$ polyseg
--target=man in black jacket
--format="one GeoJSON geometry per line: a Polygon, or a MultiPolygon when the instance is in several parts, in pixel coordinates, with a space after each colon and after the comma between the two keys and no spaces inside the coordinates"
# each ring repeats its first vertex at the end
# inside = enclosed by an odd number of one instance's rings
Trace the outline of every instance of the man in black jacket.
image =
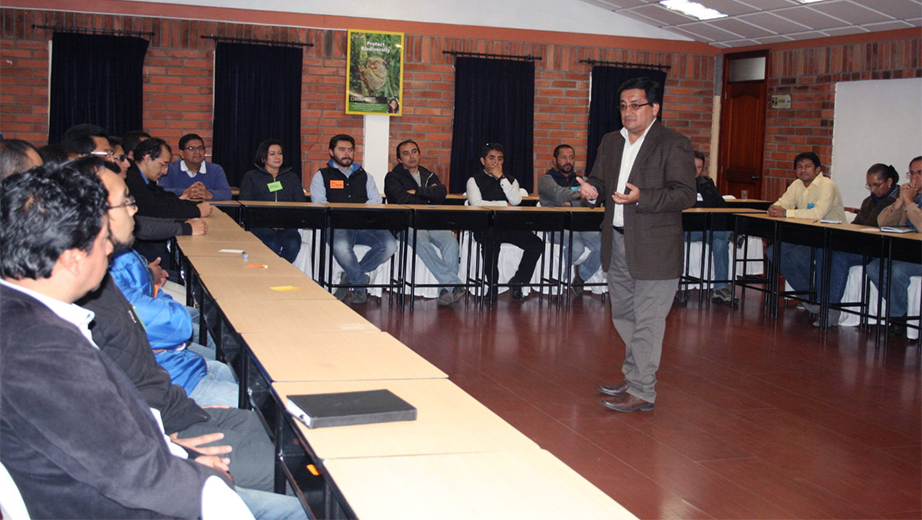
{"type": "MultiPolygon", "coordinates": [[[[447,189],[435,174],[420,165],[420,152],[418,144],[412,140],[405,140],[397,145],[396,154],[398,164],[385,176],[385,193],[389,203],[398,204],[443,204],[447,194],[447,189]]],[[[448,230],[416,230],[416,243],[410,245],[436,279],[442,285],[438,298],[438,304],[448,306],[463,297],[465,290],[458,275],[459,267],[459,245],[453,232],[448,230]]],[[[408,231],[412,237],[413,230],[408,231]]]]}
{"type": "Polygon", "coordinates": [[[166,142],[158,138],[151,138],[138,144],[134,151],[135,164],[128,171],[126,181],[132,196],[136,199],[139,215],[144,216],[175,219],[188,219],[209,216],[213,208],[207,201],[198,203],[182,199],[158,186],[157,181],[167,170],[171,156],[171,149],[166,142]]]}
{"type": "MultiPolygon", "coordinates": [[[[32,518],[192,518],[200,516],[203,503],[213,491],[206,482],[222,475],[227,463],[217,459],[207,462],[180,459],[172,454],[151,411],[126,376],[92,344],[87,326],[94,314],[72,303],[97,286],[106,274],[107,256],[110,251],[106,189],[96,178],[72,167],[54,164],[9,177],[0,186],[0,321],[0,364],[3,368],[0,390],[3,412],[0,418],[0,459],[17,485],[32,518]]],[[[229,495],[211,497],[223,502],[235,498],[223,484],[218,485],[229,495]]]]}
{"type": "MultiPolygon", "coordinates": [[[[98,288],[88,293],[78,301],[79,305],[96,313],[89,326],[94,342],[129,378],[149,406],[160,411],[164,431],[175,443],[208,455],[219,455],[229,460],[229,467],[243,499],[257,517],[302,518],[303,511],[297,499],[273,494],[274,474],[274,448],[255,412],[233,408],[210,407],[203,409],[179,386],[172,384],[169,373],[156,362],[142,322],[110,276],[106,275],[98,288]]],[[[116,252],[132,246],[133,215],[136,211],[123,179],[103,168],[97,173],[108,192],[108,216],[110,240],[116,252]]]]}
{"type": "MultiPolygon", "coordinates": [[[[151,407],[160,410],[165,432],[178,442],[193,448],[209,444],[193,437],[223,432],[224,438],[216,444],[232,447],[228,455],[237,484],[247,487],[271,491],[273,487],[273,448],[260,422],[252,411],[218,408],[201,409],[180,386],[172,385],[169,373],[156,362],[144,328],[133,308],[108,274],[97,289],[89,293],[79,301],[79,305],[95,312],[95,318],[90,326],[94,341],[129,377],[151,407]]],[[[109,217],[111,241],[118,251],[131,247],[134,210],[124,182],[109,170],[103,170],[98,173],[109,193],[109,217]]]]}
{"type": "MultiPolygon", "coordinates": [[[[713,260],[713,272],[717,281],[714,285],[715,290],[713,300],[732,305],[733,298],[730,292],[728,283],[729,247],[729,231],[714,231],[711,237],[710,243],[713,260]]],[[[701,151],[695,151],[696,180],[697,200],[695,207],[708,208],[716,208],[727,207],[726,202],[718,191],[714,182],[704,171],[705,157],[701,151]]],[[[703,231],[692,231],[687,233],[687,240],[703,242],[703,231]]]]}

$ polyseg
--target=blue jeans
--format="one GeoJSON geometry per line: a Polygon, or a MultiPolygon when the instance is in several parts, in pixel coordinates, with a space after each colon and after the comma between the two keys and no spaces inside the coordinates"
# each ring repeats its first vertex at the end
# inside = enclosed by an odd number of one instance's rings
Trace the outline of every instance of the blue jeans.
{"type": "MultiPolygon", "coordinates": [[[[714,289],[728,288],[729,270],[728,271],[729,259],[729,231],[714,231],[711,237],[710,246],[713,259],[714,275],[717,282],[714,283],[714,289]]],[[[704,231],[692,231],[687,233],[688,240],[692,242],[703,242],[704,238],[704,231]]]]}
{"type": "Polygon", "coordinates": [[[237,486],[236,492],[244,502],[256,520],[307,520],[307,516],[300,501],[297,497],[278,494],[245,488],[237,486]]]}
{"type": "Polygon", "coordinates": [[[266,245],[269,249],[289,262],[294,263],[300,251],[302,241],[300,234],[297,229],[253,228],[249,230],[266,245]]]}
{"type": "MultiPolygon", "coordinates": [[[[890,291],[881,291],[888,304],[888,317],[901,317],[907,315],[908,297],[908,291],[911,276],[922,276],[922,264],[918,264],[893,260],[890,291]]],[[[877,286],[881,271],[881,259],[875,259],[868,264],[867,273],[872,283],[877,286]]]]}
{"type": "MultiPolygon", "coordinates": [[[[796,291],[808,291],[810,287],[811,251],[811,246],[781,243],[781,252],[780,271],[789,285],[796,291]]],[[[816,256],[817,266],[817,280],[821,280],[822,248],[817,248],[816,256]]],[[[767,248],[766,254],[770,262],[773,258],[774,243],[767,248]]],[[[821,288],[818,282],[815,290],[820,294],[821,288]]]]}
{"type": "MultiPolygon", "coordinates": [[[[459,267],[459,247],[457,239],[452,231],[444,230],[416,230],[416,243],[411,245],[418,256],[440,284],[445,285],[440,289],[451,290],[450,285],[461,285],[462,283],[458,275],[459,267]]],[[[412,238],[413,229],[408,230],[412,238]]]]}
{"type": "MultiPolygon", "coordinates": [[[[858,254],[839,251],[832,251],[830,279],[830,303],[841,303],[846,288],[849,271],[851,267],[863,264],[863,256],[858,254]]],[[[818,250],[818,262],[822,262],[823,254],[818,250]]]]}
{"type": "MultiPolygon", "coordinates": [[[[598,272],[601,266],[601,232],[589,231],[573,232],[573,250],[572,257],[573,261],[578,260],[587,248],[589,251],[589,255],[579,266],[579,272],[580,276],[584,281],[590,278],[598,272]]],[[[569,240],[570,232],[564,230],[563,237],[563,250],[564,262],[568,258],[569,240]]],[[[553,244],[558,244],[558,234],[555,233],[551,234],[553,244]]]]}
{"type": "Polygon", "coordinates": [[[239,388],[232,370],[225,364],[217,361],[205,359],[208,372],[188,396],[201,406],[218,405],[225,405],[235,408],[239,406],[239,388]]]}
{"type": "Polygon", "coordinates": [[[333,232],[333,241],[332,248],[333,256],[346,273],[347,282],[351,285],[366,285],[365,274],[370,273],[389,259],[397,251],[397,242],[389,230],[360,230],[338,229],[333,232]],[[371,248],[360,262],[357,258],[354,251],[356,244],[366,245],[371,248]]]}

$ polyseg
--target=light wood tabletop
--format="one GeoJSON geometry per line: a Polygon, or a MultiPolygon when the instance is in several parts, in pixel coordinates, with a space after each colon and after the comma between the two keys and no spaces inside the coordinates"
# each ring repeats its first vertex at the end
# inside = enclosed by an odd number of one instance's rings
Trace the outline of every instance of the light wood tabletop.
{"type": "Polygon", "coordinates": [[[205,270],[199,273],[201,280],[208,290],[212,297],[220,303],[230,299],[248,299],[252,301],[275,300],[336,300],[333,295],[321,287],[313,280],[302,273],[282,274],[266,274],[250,276],[224,275],[205,270]]]}
{"type": "Polygon", "coordinates": [[[241,335],[272,381],[326,381],[404,379],[432,379],[447,378],[447,375],[389,334],[383,332],[306,333],[289,332],[245,333],[241,335]]]}
{"type": "Polygon", "coordinates": [[[187,258],[200,276],[231,276],[250,277],[270,275],[278,275],[295,276],[304,274],[291,264],[283,259],[270,252],[260,254],[251,254],[245,259],[240,253],[227,253],[217,256],[192,256],[187,258]]]}
{"type": "Polygon", "coordinates": [[[534,442],[447,379],[425,379],[421,380],[386,380],[318,382],[286,382],[273,384],[273,389],[282,401],[287,404],[287,395],[294,395],[388,389],[418,409],[417,420],[408,421],[310,429],[296,420],[300,433],[320,460],[346,458],[493,451],[539,448],[534,442]]]}
{"type": "Polygon", "coordinates": [[[246,251],[249,255],[260,253],[271,254],[270,250],[251,234],[246,233],[238,236],[225,235],[220,237],[177,237],[177,244],[185,257],[206,256],[229,256],[233,253],[221,251],[228,250],[246,251]]]}
{"type": "Polygon", "coordinates": [[[256,302],[244,299],[231,299],[220,302],[221,310],[235,330],[240,333],[253,332],[277,332],[308,333],[379,331],[374,325],[343,303],[338,301],[316,300],[288,300],[256,302]]]}
{"type": "Polygon", "coordinates": [[[724,208],[690,208],[683,210],[683,213],[735,213],[742,213],[751,214],[755,213],[766,214],[765,210],[763,210],[752,208],[736,207],[738,208],[730,207],[724,208]]]}
{"type": "Polygon", "coordinates": [[[629,519],[635,516],[561,461],[545,450],[517,450],[488,453],[443,454],[403,457],[342,459],[326,461],[325,469],[348,502],[356,516],[364,520],[388,519],[473,519],[478,518],[518,520],[523,519],[629,519]]]}

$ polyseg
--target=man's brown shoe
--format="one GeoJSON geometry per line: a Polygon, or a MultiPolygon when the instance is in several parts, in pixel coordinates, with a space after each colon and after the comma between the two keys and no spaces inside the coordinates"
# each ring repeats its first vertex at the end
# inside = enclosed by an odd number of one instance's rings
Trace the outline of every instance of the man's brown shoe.
{"type": "Polygon", "coordinates": [[[625,380],[622,380],[614,384],[608,385],[599,385],[597,389],[601,393],[611,396],[619,396],[625,393],[630,387],[630,383],[625,380]]]}
{"type": "Polygon", "coordinates": [[[600,400],[601,404],[607,408],[614,411],[627,413],[637,411],[648,411],[653,409],[655,404],[626,393],[619,396],[608,399],[604,399],[600,400]]]}

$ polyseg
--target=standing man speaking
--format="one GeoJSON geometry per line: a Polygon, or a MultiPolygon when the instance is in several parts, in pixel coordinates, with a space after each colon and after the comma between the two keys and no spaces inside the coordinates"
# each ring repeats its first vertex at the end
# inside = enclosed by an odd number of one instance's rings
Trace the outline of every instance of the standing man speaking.
{"type": "Polygon", "coordinates": [[[655,119],[661,107],[662,89],[660,84],[647,78],[636,78],[624,82],[619,89],[622,130],[604,135],[591,175],[584,181],[580,179],[581,191],[586,199],[605,201],[606,209],[602,227],[602,264],[607,271],[613,324],[625,344],[624,379],[613,384],[601,384],[597,390],[611,397],[600,402],[609,409],[620,412],[646,411],[654,409],[656,374],[661,358],[666,318],[671,306],[683,265],[682,211],[696,203],[694,150],[688,138],[663,126],[655,119]]]}

